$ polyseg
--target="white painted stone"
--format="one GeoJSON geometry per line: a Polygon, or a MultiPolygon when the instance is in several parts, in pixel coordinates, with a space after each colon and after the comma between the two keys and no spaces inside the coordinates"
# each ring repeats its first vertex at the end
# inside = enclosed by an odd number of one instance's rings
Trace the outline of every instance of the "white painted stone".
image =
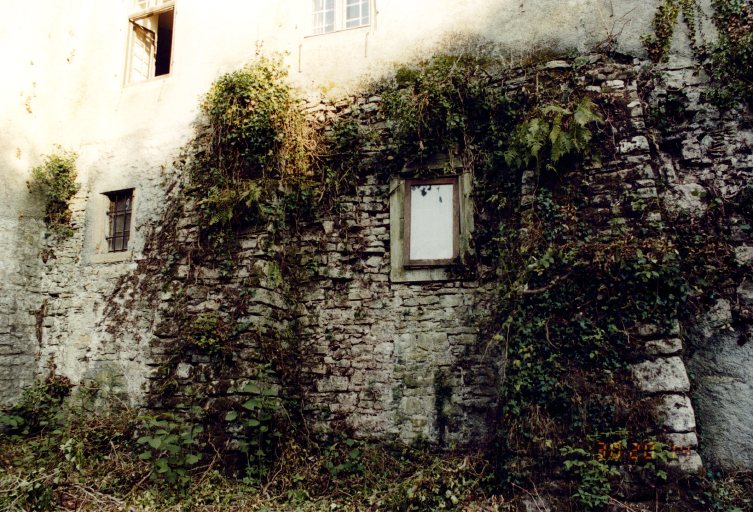
{"type": "Polygon", "coordinates": [[[678,357],[670,357],[647,361],[634,365],[632,368],[633,377],[637,387],[641,391],[647,393],[666,393],[679,392],[683,393],[689,390],[690,385],[686,371],[682,359],[678,357]]]}

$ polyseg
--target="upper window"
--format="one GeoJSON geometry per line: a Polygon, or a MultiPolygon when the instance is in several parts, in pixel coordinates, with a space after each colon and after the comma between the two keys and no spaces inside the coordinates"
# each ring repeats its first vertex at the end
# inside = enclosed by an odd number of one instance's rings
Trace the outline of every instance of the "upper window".
{"type": "Polygon", "coordinates": [[[370,23],[371,10],[370,5],[371,0],[311,0],[312,10],[312,34],[322,34],[350,28],[354,28],[369,25],[370,23]]]}
{"type": "Polygon", "coordinates": [[[108,252],[118,252],[127,250],[130,234],[133,194],[133,189],[121,190],[123,191],[110,192],[105,194],[109,199],[110,203],[108,213],[108,233],[107,239],[108,252]]]}
{"type": "Polygon", "coordinates": [[[154,77],[169,74],[171,66],[174,13],[174,0],[134,0],[134,10],[129,19],[130,30],[126,82],[131,83],[146,80],[154,77]]]}
{"type": "Polygon", "coordinates": [[[404,195],[404,262],[405,266],[421,266],[446,265],[453,262],[458,257],[459,227],[460,223],[459,218],[458,181],[457,176],[427,180],[406,180],[404,195]]]}

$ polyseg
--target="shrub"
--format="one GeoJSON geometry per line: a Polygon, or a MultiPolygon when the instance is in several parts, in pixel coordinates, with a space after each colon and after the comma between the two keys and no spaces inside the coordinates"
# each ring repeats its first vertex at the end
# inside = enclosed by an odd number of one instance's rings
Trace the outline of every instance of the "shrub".
{"type": "Polygon", "coordinates": [[[45,157],[43,163],[31,170],[31,179],[27,184],[30,192],[41,195],[45,203],[45,222],[49,229],[55,233],[65,236],[72,234],[70,226],[71,213],[69,207],[69,202],[81,187],[75,182],[77,175],[75,163],[79,156],[74,152],[64,150],[58,147],[56,152],[45,157]]]}

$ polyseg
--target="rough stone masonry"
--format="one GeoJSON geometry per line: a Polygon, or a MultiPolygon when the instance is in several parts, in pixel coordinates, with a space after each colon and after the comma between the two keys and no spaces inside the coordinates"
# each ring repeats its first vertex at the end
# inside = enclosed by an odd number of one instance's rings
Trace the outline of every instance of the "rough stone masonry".
{"type": "MultiPolygon", "coordinates": [[[[256,369],[270,353],[297,360],[299,389],[280,391],[298,394],[317,429],[347,428],[357,436],[404,442],[426,441],[447,446],[472,443],[490,436],[502,370],[493,348],[482,343],[478,327],[483,324],[490,287],[472,276],[419,283],[390,281],[390,189],[382,174],[361,175],[354,193],[340,198],[336,214],[300,228],[295,241],[315,270],[292,302],[278,258],[284,248],[268,240],[264,232],[250,231],[241,235],[236,268],[228,279],[209,267],[191,267],[188,254],[198,246],[198,229],[191,215],[154,214],[145,229],[147,245],[128,262],[95,265],[86,259],[82,230],[55,249],[56,257],[43,260],[39,224],[29,224],[28,264],[18,271],[9,297],[0,298],[0,367],[6,380],[2,397],[5,404],[18,396],[20,375],[56,370],[76,383],[93,382],[100,388],[124,394],[137,404],[169,383],[169,395],[178,399],[198,393],[218,401],[232,399],[234,385],[254,378],[256,369]],[[172,319],[176,303],[189,315],[212,314],[222,318],[232,300],[242,300],[247,314],[242,320],[258,333],[273,333],[280,345],[265,346],[261,336],[240,336],[240,347],[221,370],[205,354],[176,360],[169,347],[182,333],[172,319]],[[165,252],[161,236],[174,229],[176,253],[165,252]],[[177,271],[163,275],[168,264],[177,271]],[[180,254],[180,261],[166,260],[180,254]]],[[[589,207],[606,215],[609,221],[636,222],[623,214],[629,197],[641,197],[651,205],[640,221],[660,226],[679,210],[690,216],[704,208],[694,191],[704,187],[737,187],[750,179],[752,134],[736,120],[713,116],[672,128],[683,149],[677,160],[656,147],[645,114],[646,99],[673,90],[688,96],[688,110],[700,117],[702,84],[691,67],[667,70],[665,86],[637,81],[644,63],[617,64],[593,55],[590,64],[578,70],[582,90],[622,102],[630,111],[630,126],[616,136],[617,154],[598,169],[589,169],[589,207]]],[[[737,410],[737,399],[748,400],[753,380],[749,365],[735,363],[738,357],[750,358],[749,345],[736,343],[740,336],[750,338],[750,323],[733,338],[728,332],[731,303],[722,299],[688,331],[678,324],[668,336],[651,325],[636,326],[645,348],[632,369],[636,386],[656,407],[661,419],[656,432],[675,445],[686,449],[677,464],[686,471],[697,471],[701,464],[692,398],[698,409],[704,453],[714,462],[735,467],[753,465],[750,411],[737,410]],[[683,339],[689,339],[694,348],[689,358],[683,339]]],[[[312,119],[334,119],[348,112],[369,128],[384,129],[380,97],[352,97],[337,103],[311,101],[307,108],[312,119]]],[[[739,264],[751,266],[750,232],[735,231],[739,264]]],[[[87,222],[85,186],[72,205],[74,229],[87,222]]],[[[522,70],[505,87],[534,87],[535,76],[522,70]]],[[[734,284],[741,302],[750,306],[749,280],[734,284]]],[[[521,204],[530,206],[532,190],[524,178],[521,204]]],[[[547,70],[572,69],[567,61],[546,64],[547,70]]],[[[157,181],[143,186],[158,191],[157,181]]],[[[609,231],[610,222],[596,228],[609,231]]]]}

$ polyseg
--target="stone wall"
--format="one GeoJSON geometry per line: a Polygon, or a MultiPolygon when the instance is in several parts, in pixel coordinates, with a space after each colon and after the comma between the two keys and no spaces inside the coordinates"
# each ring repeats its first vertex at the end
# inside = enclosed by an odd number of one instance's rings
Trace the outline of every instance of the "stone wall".
{"type": "MultiPolygon", "coordinates": [[[[36,335],[43,313],[30,297],[40,290],[40,276],[39,247],[42,240],[44,227],[42,222],[34,218],[38,212],[34,205],[28,204],[26,209],[20,214],[16,211],[0,212],[0,303],[0,406],[7,405],[16,401],[23,389],[33,384],[39,355],[40,345],[36,335]]],[[[4,205],[14,205],[19,203],[8,200],[4,205]]]]}
{"type": "Polygon", "coordinates": [[[753,183],[753,133],[751,112],[743,107],[721,110],[708,101],[708,95],[714,91],[704,72],[691,62],[673,59],[660,80],[650,91],[649,106],[664,118],[655,120],[653,130],[656,154],[661,173],[660,197],[668,219],[680,233],[691,234],[690,242],[696,250],[703,250],[703,263],[687,270],[702,274],[705,282],[693,281],[694,308],[688,313],[683,322],[687,344],[685,356],[690,374],[691,394],[696,409],[703,458],[713,466],[731,470],[753,467],[753,338],[753,234],[750,210],[753,198],[749,191],[753,183]]]}
{"type": "MultiPolygon", "coordinates": [[[[368,165],[351,190],[340,196],[332,210],[280,236],[262,226],[241,231],[233,268],[227,271],[200,256],[206,250],[180,178],[168,176],[166,189],[150,174],[140,185],[153,197],[140,219],[133,261],[92,265],[86,223],[91,222],[95,191],[83,189],[72,204],[75,236],[54,246],[40,243],[39,223],[28,223],[28,248],[25,266],[3,286],[14,291],[0,305],[0,347],[14,347],[0,354],[9,379],[28,379],[51,368],[78,383],[87,381],[142,403],[148,396],[155,407],[207,396],[210,415],[235,397],[238,384],[257,378],[259,365],[272,361],[281,395],[299,398],[303,414],[317,430],[345,429],[356,436],[411,442],[423,440],[447,446],[482,440],[490,433],[501,375],[500,358],[479,333],[487,318],[494,285],[478,267],[446,280],[420,283],[390,282],[390,177],[368,165]],[[237,312],[240,327],[229,350],[215,352],[190,349],[178,352],[198,317],[229,323],[237,312]]],[[[608,242],[627,237],[667,237],[676,219],[699,218],[711,205],[709,197],[731,198],[751,181],[751,133],[739,116],[730,118],[698,105],[704,81],[693,69],[670,69],[662,85],[643,79],[643,62],[613,63],[594,55],[577,73],[583,90],[616,107],[610,134],[615,143],[603,164],[582,170],[588,194],[584,199],[594,234],[608,242]],[[670,92],[682,97],[685,124],[674,124],[657,133],[654,104],[670,92]]],[[[695,419],[688,391],[700,411],[701,446],[709,460],[731,467],[750,467],[751,436],[747,414],[737,405],[751,395],[749,338],[751,236],[742,219],[733,216],[727,229],[740,280],[729,284],[733,293],[721,296],[693,322],[663,330],[650,323],[630,327],[643,348],[635,357],[633,372],[637,389],[659,414],[656,433],[681,450],[680,466],[691,472],[699,468],[695,419]],[[690,380],[682,360],[690,361],[690,380]]],[[[386,130],[378,97],[352,97],[337,103],[314,101],[307,106],[312,123],[352,115],[365,129],[386,130]]],[[[512,90],[534,84],[536,74],[522,69],[501,86],[512,90]]],[[[555,60],[538,69],[546,73],[572,72],[571,63],[555,60]]],[[[530,175],[524,178],[521,203],[530,206],[534,186],[530,175]]],[[[368,159],[384,148],[372,147],[368,159]]]]}

